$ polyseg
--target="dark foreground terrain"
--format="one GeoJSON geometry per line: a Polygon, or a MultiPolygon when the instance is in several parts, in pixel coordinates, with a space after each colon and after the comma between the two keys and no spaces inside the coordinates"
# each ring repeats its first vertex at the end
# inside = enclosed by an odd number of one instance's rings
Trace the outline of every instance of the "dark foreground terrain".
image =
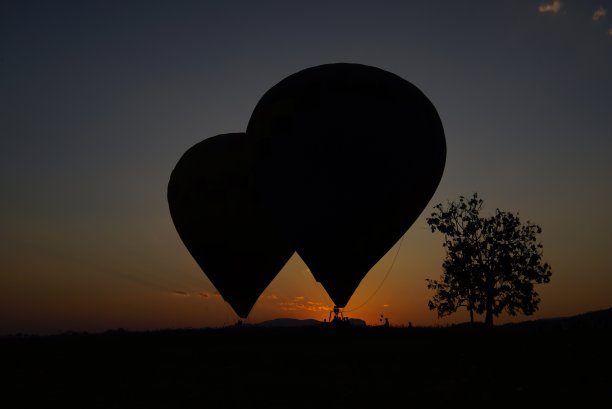
{"type": "Polygon", "coordinates": [[[525,407],[561,405],[565,407],[612,407],[612,332],[609,325],[573,324],[560,321],[537,322],[494,328],[459,326],[443,328],[391,328],[373,327],[333,328],[328,325],[297,328],[272,328],[242,327],[217,329],[138,332],[113,331],[101,334],[68,334],[48,337],[14,336],[0,339],[2,407],[157,408],[338,408],[525,407]]]}

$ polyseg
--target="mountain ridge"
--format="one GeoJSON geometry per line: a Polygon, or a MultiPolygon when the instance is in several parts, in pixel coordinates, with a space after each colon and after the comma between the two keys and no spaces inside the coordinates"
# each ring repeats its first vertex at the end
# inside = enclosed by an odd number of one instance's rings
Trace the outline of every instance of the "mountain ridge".
{"type": "MultiPolygon", "coordinates": [[[[284,318],[276,318],[274,319],[264,321],[251,325],[261,327],[300,327],[315,326],[324,324],[326,323],[315,319],[306,319],[284,318]]],[[[351,318],[347,320],[351,326],[366,326],[365,321],[360,319],[355,318],[351,318]]]]}

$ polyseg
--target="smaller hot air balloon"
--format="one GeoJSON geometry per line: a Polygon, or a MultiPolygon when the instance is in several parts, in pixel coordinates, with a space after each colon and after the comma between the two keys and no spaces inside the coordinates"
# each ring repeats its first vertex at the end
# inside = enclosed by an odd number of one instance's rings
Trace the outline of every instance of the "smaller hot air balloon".
{"type": "Polygon", "coordinates": [[[186,151],[175,166],[170,178],[167,195],[171,216],[180,237],[188,250],[223,298],[241,318],[246,318],[258,298],[294,252],[287,242],[277,235],[273,224],[268,221],[258,205],[250,169],[252,165],[245,140],[246,136],[243,132],[219,135],[203,140],[186,151]]]}

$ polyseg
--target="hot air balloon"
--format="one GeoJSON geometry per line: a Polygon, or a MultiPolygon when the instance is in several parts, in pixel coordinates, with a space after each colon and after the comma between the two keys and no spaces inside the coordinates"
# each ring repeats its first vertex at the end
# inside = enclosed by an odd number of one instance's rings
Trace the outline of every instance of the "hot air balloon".
{"type": "Polygon", "coordinates": [[[258,197],[270,220],[295,249],[338,307],[344,307],[363,278],[376,263],[404,234],[422,212],[437,188],[445,166],[446,148],[443,127],[436,110],[428,98],[415,86],[398,76],[378,68],[357,64],[338,63],[309,68],[289,76],[268,90],[257,104],[248,123],[248,142],[257,160],[253,171],[258,197]]]}
{"type": "Polygon", "coordinates": [[[170,178],[167,195],[171,216],[180,237],[191,254],[223,298],[241,318],[246,318],[258,298],[294,252],[285,240],[278,236],[257,203],[251,170],[252,162],[245,143],[246,135],[242,133],[230,133],[216,136],[203,140],[186,151],[175,166],[170,178]]]}

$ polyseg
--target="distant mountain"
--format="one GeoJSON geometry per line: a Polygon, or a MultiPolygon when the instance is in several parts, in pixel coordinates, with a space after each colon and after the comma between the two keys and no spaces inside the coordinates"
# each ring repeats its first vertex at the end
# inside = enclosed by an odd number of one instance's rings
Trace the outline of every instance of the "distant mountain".
{"type": "MultiPolygon", "coordinates": [[[[260,323],[253,325],[261,327],[300,327],[315,326],[324,324],[323,322],[313,319],[304,319],[304,320],[289,318],[278,318],[272,320],[264,321],[260,323]]],[[[354,318],[350,318],[349,322],[351,326],[361,327],[361,326],[365,327],[367,323],[363,320],[354,318]]]]}
{"type": "Polygon", "coordinates": [[[358,327],[364,326],[364,327],[366,326],[366,322],[363,320],[355,318],[349,318],[350,325],[353,326],[360,326],[358,327]]]}
{"type": "Polygon", "coordinates": [[[524,327],[531,328],[552,329],[556,328],[567,329],[612,329],[612,308],[608,308],[608,309],[593,311],[573,316],[566,317],[548,318],[535,320],[525,321],[517,323],[505,324],[508,327],[524,327]]]}
{"type": "Polygon", "coordinates": [[[264,327],[297,327],[312,326],[321,325],[323,322],[313,319],[304,319],[304,320],[288,318],[276,318],[278,319],[267,320],[253,325],[264,327]]]}

